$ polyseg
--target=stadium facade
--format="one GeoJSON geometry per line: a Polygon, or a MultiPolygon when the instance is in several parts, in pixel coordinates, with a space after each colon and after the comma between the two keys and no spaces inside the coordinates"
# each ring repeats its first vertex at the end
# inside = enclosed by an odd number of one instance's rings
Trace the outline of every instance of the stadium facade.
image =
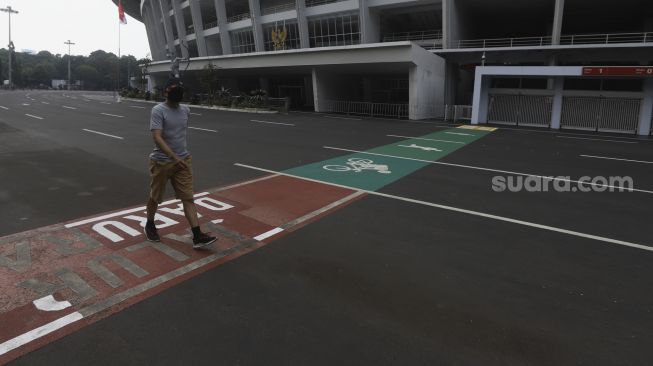
{"type": "Polygon", "coordinates": [[[211,63],[218,68],[221,79],[229,88],[245,92],[260,88],[267,90],[271,97],[290,97],[295,107],[311,108],[319,112],[367,113],[382,116],[404,116],[413,119],[442,117],[452,111],[477,123],[487,122],[561,128],[650,134],[653,110],[653,71],[645,67],[653,65],[653,3],[648,0],[410,0],[123,0],[129,15],[145,23],[153,62],[147,69],[158,86],[168,77],[172,59],[182,58],[180,67],[188,80],[198,83],[202,68],[211,63]]]}

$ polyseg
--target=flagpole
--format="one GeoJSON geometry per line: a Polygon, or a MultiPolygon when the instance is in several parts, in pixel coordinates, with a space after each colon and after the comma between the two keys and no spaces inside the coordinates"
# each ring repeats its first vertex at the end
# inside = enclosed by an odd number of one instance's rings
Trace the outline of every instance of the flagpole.
{"type": "Polygon", "coordinates": [[[118,51],[117,72],[117,102],[121,102],[120,91],[120,67],[121,47],[121,21],[119,21],[118,24],[118,51]]]}

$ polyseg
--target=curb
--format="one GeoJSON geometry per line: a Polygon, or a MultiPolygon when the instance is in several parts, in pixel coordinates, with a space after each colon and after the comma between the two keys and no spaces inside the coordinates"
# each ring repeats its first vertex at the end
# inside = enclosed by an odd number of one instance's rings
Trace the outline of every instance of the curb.
{"type": "MultiPolygon", "coordinates": [[[[226,111],[235,112],[247,113],[262,114],[279,114],[279,111],[275,111],[252,109],[243,109],[220,107],[214,107],[195,105],[187,104],[188,107],[193,108],[212,110],[226,111]]],[[[138,99],[130,98],[126,98],[122,97],[121,100],[146,103],[155,104],[159,102],[153,101],[149,101],[138,99]]]]}

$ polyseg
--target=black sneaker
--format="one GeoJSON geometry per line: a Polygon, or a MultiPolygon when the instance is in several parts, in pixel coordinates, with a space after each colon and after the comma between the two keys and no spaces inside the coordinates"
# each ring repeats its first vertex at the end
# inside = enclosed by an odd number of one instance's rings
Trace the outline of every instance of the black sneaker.
{"type": "Polygon", "coordinates": [[[217,238],[212,236],[210,236],[204,233],[201,233],[201,234],[193,238],[193,249],[200,249],[205,247],[211,244],[217,240],[217,238]]]}
{"type": "Polygon", "coordinates": [[[146,224],[143,230],[148,241],[155,242],[160,242],[160,238],[157,231],[156,227],[154,225],[150,226],[146,224]]]}

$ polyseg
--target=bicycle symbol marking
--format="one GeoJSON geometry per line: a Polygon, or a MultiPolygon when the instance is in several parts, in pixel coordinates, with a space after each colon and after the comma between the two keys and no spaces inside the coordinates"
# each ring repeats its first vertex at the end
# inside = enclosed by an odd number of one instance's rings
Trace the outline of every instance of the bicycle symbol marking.
{"type": "Polygon", "coordinates": [[[391,172],[388,166],[383,164],[375,164],[372,160],[360,158],[351,158],[347,160],[346,165],[327,165],[323,166],[323,169],[331,171],[340,172],[347,172],[352,171],[355,173],[359,173],[365,170],[372,170],[377,172],[381,174],[390,174],[391,172]]]}

